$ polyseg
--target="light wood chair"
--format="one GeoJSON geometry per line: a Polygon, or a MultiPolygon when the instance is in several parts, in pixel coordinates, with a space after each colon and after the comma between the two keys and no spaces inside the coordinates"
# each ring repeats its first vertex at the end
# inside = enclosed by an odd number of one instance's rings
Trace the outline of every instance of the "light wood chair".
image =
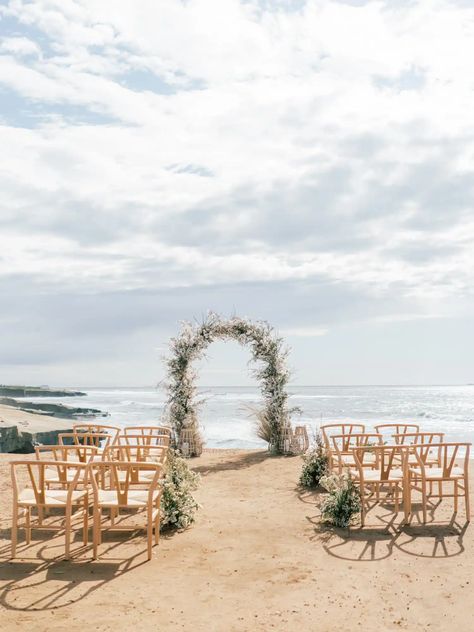
{"type": "Polygon", "coordinates": [[[326,424],[320,427],[324,445],[328,458],[328,467],[332,470],[337,465],[331,443],[331,436],[336,435],[340,436],[345,435],[351,436],[351,435],[356,434],[365,433],[365,424],[341,423],[335,424],[326,424]]]}
{"type": "Polygon", "coordinates": [[[45,483],[48,488],[52,485],[59,485],[63,488],[72,482],[76,474],[73,468],[64,468],[61,463],[66,462],[74,462],[86,464],[97,456],[98,452],[98,448],[90,445],[51,445],[47,446],[37,446],[35,449],[36,460],[43,460],[46,454],[46,460],[60,463],[57,467],[48,467],[45,471],[45,483]]]}
{"type": "Polygon", "coordinates": [[[93,537],[93,558],[97,559],[99,546],[101,542],[102,530],[136,530],[137,526],[116,525],[115,521],[119,516],[120,510],[135,510],[146,514],[147,546],[147,554],[149,561],[152,557],[153,537],[154,530],[155,544],[159,543],[160,527],[160,507],[162,492],[160,485],[160,480],[162,476],[163,466],[158,463],[138,463],[110,461],[103,461],[90,463],[89,466],[94,473],[90,478],[92,483],[94,524],[93,537]],[[140,478],[142,473],[147,471],[152,472],[153,476],[149,480],[147,489],[134,489],[131,482],[135,477],[140,478]],[[104,525],[102,521],[102,512],[106,509],[110,510],[110,526],[104,525]],[[104,488],[99,482],[104,480],[108,481],[108,488],[104,488]]]}
{"type": "MultiPolygon", "coordinates": [[[[372,433],[359,433],[353,434],[334,435],[330,436],[331,448],[333,455],[334,467],[337,468],[339,474],[343,473],[344,469],[348,468],[354,468],[356,465],[354,457],[354,448],[361,447],[365,447],[369,448],[376,445],[383,445],[382,434],[372,433]]],[[[364,462],[364,467],[373,468],[377,466],[375,453],[367,453],[366,462],[364,462]]]]}
{"type": "Polygon", "coordinates": [[[87,479],[87,464],[74,462],[17,460],[11,463],[11,472],[13,492],[13,511],[11,539],[11,557],[15,558],[18,539],[19,519],[25,517],[24,525],[26,544],[30,544],[32,528],[39,529],[64,531],[65,537],[65,558],[70,559],[70,545],[74,519],[78,517],[82,518],[83,540],[85,546],[88,541],[88,526],[89,498],[85,483],[87,479]],[[61,477],[67,484],[67,489],[49,489],[47,485],[47,469],[61,470],[61,477]],[[53,509],[64,509],[64,526],[44,522],[44,512],[53,509]],[[20,489],[18,471],[26,469],[30,486],[20,489]],[[32,523],[32,512],[35,508],[37,512],[36,520],[32,523]],[[84,489],[77,489],[81,483],[84,489]],[[75,507],[79,507],[77,511],[73,511],[75,507]],[[69,476],[72,471],[74,476],[69,476]]]}
{"type": "Polygon", "coordinates": [[[409,507],[407,488],[407,474],[406,453],[407,449],[402,446],[377,445],[373,446],[357,447],[353,450],[356,469],[349,472],[351,476],[359,486],[361,501],[361,525],[364,526],[366,515],[375,494],[375,504],[380,502],[381,492],[388,487],[387,493],[382,501],[389,502],[388,494],[393,499],[395,514],[399,511],[400,492],[403,500],[404,520],[408,521],[409,507]],[[375,457],[377,468],[370,468],[370,462],[375,457]]]}
{"type": "Polygon", "coordinates": [[[465,505],[466,520],[470,523],[469,480],[469,467],[470,443],[441,443],[434,446],[439,452],[439,466],[429,464],[430,452],[433,446],[431,444],[415,445],[411,448],[417,460],[417,466],[410,465],[408,470],[409,478],[409,503],[411,508],[411,496],[413,490],[421,493],[422,499],[423,525],[427,520],[427,514],[428,498],[445,498],[450,497],[454,498],[454,512],[457,513],[459,496],[464,497],[465,505]],[[427,485],[438,481],[438,494],[427,493],[427,485]],[[446,485],[453,484],[453,494],[445,493],[446,485]],[[461,464],[457,465],[456,460],[461,460],[461,464]],[[459,454],[464,448],[464,455],[459,454]]]}
{"type": "Polygon", "coordinates": [[[140,433],[136,434],[129,433],[125,434],[121,434],[117,435],[114,445],[127,445],[131,446],[135,445],[144,446],[158,446],[169,447],[170,443],[170,435],[166,434],[142,434],[140,433]]]}
{"type": "Polygon", "coordinates": [[[102,432],[88,432],[84,431],[82,432],[74,432],[58,433],[58,440],[60,445],[91,446],[96,447],[98,452],[101,453],[105,447],[112,444],[116,437],[108,433],[102,432]]]}
{"type": "Polygon", "coordinates": [[[84,423],[80,424],[73,424],[73,432],[78,433],[103,433],[108,434],[112,436],[111,442],[113,442],[116,436],[121,430],[122,428],[106,424],[88,423],[84,423]]]}
{"type": "MultiPolygon", "coordinates": [[[[168,451],[168,447],[160,445],[113,445],[108,447],[104,452],[104,461],[115,461],[135,463],[157,463],[165,468],[168,451]]],[[[133,469],[130,476],[130,485],[148,485],[150,481],[154,476],[154,470],[147,470],[133,469]]],[[[123,481],[129,473],[118,470],[119,480],[123,481]]],[[[161,473],[164,475],[164,468],[161,473]]]]}
{"type": "Polygon", "coordinates": [[[380,424],[374,425],[375,431],[380,434],[393,436],[394,435],[399,435],[407,433],[419,433],[419,425],[415,424],[399,423],[387,423],[385,424],[380,424]]]}
{"type": "Polygon", "coordinates": [[[166,426],[141,425],[143,426],[126,426],[121,430],[121,434],[127,434],[136,435],[140,434],[147,435],[162,435],[166,434],[171,436],[172,430],[170,426],[166,426]]]}

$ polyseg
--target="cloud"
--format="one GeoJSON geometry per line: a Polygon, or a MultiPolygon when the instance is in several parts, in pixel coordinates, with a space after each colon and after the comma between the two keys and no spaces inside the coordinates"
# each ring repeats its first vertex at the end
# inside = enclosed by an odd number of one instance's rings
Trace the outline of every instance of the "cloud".
{"type": "MultiPolygon", "coordinates": [[[[472,135],[473,83],[470,63],[474,50],[474,11],[469,3],[328,1],[287,3],[227,0],[217,3],[208,0],[121,2],[82,0],[13,0],[0,8],[0,140],[1,234],[0,283],[18,283],[34,296],[48,296],[64,308],[62,297],[84,297],[115,296],[172,295],[187,317],[217,303],[222,311],[243,311],[251,306],[245,292],[270,320],[281,304],[297,306],[279,327],[301,337],[351,323],[453,314],[470,310],[474,275],[473,172],[474,141],[472,135]],[[321,293],[317,316],[306,300],[311,292],[321,293]]],[[[87,321],[87,335],[96,342],[94,321],[87,321]]],[[[150,308],[140,297],[137,310],[150,308]]],[[[127,336],[139,335],[130,323],[127,336]]],[[[144,332],[150,325],[139,321],[144,332]]]]}

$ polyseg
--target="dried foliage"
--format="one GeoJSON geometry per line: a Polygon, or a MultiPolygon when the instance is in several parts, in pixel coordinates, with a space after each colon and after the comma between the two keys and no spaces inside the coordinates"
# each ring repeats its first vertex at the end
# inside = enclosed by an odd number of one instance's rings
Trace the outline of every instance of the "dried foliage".
{"type": "Polygon", "coordinates": [[[316,487],[320,484],[321,478],[328,473],[328,458],[322,438],[321,433],[316,433],[313,447],[303,456],[303,465],[299,482],[301,486],[308,488],[316,487]]]}
{"type": "Polygon", "coordinates": [[[257,434],[268,442],[271,450],[277,454],[280,449],[279,445],[280,429],[289,422],[292,410],[287,407],[288,395],[286,389],[289,378],[289,373],[286,363],[288,350],[269,324],[261,321],[253,322],[237,317],[226,320],[211,312],[201,324],[183,323],[180,335],[170,340],[170,354],[167,360],[168,376],[167,385],[168,397],[167,408],[170,422],[178,439],[182,429],[192,429],[199,433],[197,414],[200,403],[197,398],[197,373],[192,364],[203,357],[207,348],[214,340],[233,339],[242,345],[250,348],[252,355],[251,361],[258,364],[252,371],[260,384],[264,403],[263,409],[258,411],[258,427],[257,434]]]}
{"type": "Polygon", "coordinates": [[[190,470],[186,460],[181,457],[174,450],[170,449],[168,454],[166,470],[166,474],[163,486],[163,495],[161,505],[161,528],[173,528],[184,529],[194,522],[194,516],[199,506],[191,493],[198,488],[199,477],[196,473],[190,470]]]}
{"type": "Polygon", "coordinates": [[[345,528],[349,526],[354,516],[360,512],[361,506],[360,493],[358,489],[351,478],[347,474],[339,475],[334,473],[321,478],[321,484],[328,492],[328,494],[321,504],[321,511],[323,519],[327,522],[337,527],[345,528]]]}

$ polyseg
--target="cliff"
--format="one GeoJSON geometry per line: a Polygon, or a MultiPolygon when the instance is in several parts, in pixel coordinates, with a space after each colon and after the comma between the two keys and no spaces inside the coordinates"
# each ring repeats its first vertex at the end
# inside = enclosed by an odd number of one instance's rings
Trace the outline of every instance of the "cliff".
{"type": "Polygon", "coordinates": [[[0,404],[0,452],[33,452],[35,444],[40,444],[49,445],[58,443],[58,434],[64,432],[72,432],[71,423],[46,415],[40,415],[23,411],[17,408],[0,404]]]}
{"type": "Polygon", "coordinates": [[[96,416],[108,417],[108,413],[105,413],[98,409],[91,408],[67,406],[63,404],[36,402],[31,402],[23,400],[19,401],[11,398],[4,397],[0,397],[0,404],[16,408],[26,412],[30,412],[42,415],[48,415],[54,417],[69,419],[75,419],[83,417],[96,416]]]}
{"type": "Polygon", "coordinates": [[[15,397],[62,397],[85,396],[86,392],[67,390],[69,389],[52,389],[48,387],[21,386],[17,385],[0,385],[0,396],[15,397]]]}

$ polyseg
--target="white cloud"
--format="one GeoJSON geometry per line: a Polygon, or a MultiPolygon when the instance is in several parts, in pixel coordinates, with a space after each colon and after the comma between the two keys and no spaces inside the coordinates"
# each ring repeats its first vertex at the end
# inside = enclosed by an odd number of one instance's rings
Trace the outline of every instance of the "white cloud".
{"type": "MultiPolygon", "coordinates": [[[[305,281],[320,278],[380,297],[391,292],[412,302],[412,314],[443,310],[444,302],[462,300],[472,287],[474,272],[471,175],[474,165],[474,142],[472,138],[473,82],[470,66],[474,51],[474,10],[443,1],[403,3],[369,2],[361,7],[327,1],[307,2],[299,11],[265,10],[256,2],[196,0],[184,3],[165,1],[122,2],[83,0],[14,0],[0,10],[9,21],[18,20],[15,33],[3,33],[0,84],[34,110],[34,125],[16,121],[16,113],[2,114],[0,167],[2,195],[0,217],[7,240],[0,262],[0,275],[32,275],[60,291],[74,287],[79,292],[151,287],[162,288],[241,282],[305,281]]],[[[293,331],[321,331],[296,325],[293,331]]]]}

